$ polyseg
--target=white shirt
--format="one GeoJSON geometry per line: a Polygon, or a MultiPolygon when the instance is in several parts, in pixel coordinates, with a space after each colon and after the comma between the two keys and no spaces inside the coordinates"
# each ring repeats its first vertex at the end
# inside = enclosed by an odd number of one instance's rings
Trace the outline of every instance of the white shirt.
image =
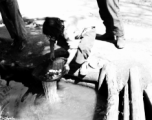
{"type": "Polygon", "coordinates": [[[87,30],[88,27],[96,26],[91,24],[93,23],[86,24],[84,23],[87,23],[88,20],[83,18],[74,17],[70,17],[69,19],[68,17],[68,20],[64,22],[64,27],[65,25],[64,31],[64,35],[66,39],[69,46],[69,48],[78,48],[79,44],[81,41],[81,39],[79,39],[87,30]]]}

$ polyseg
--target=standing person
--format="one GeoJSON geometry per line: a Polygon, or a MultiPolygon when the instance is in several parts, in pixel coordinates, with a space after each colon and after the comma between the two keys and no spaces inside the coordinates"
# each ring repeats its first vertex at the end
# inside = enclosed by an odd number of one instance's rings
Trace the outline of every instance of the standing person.
{"type": "Polygon", "coordinates": [[[2,16],[3,22],[5,25],[12,39],[14,40],[12,45],[14,46],[12,47],[20,51],[26,46],[27,38],[27,31],[25,27],[25,25],[23,19],[19,10],[19,8],[17,0],[0,0],[0,11],[2,16]]]}
{"type": "Polygon", "coordinates": [[[97,1],[99,8],[99,13],[102,20],[103,20],[103,24],[105,25],[106,29],[106,33],[100,36],[99,35],[97,39],[110,40],[116,40],[116,47],[120,49],[124,48],[125,44],[124,32],[120,17],[119,8],[119,0],[97,0],[97,1]]]}

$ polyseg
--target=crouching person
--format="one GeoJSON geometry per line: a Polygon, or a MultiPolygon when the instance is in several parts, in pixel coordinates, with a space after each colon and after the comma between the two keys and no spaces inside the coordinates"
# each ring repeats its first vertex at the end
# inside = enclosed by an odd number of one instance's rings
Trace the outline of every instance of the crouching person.
{"type": "MultiPolygon", "coordinates": [[[[50,59],[53,60],[54,58],[61,57],[65,57],[67,60],[65,65],[64,66],[66,73],[70,72],[73,73],[80,68],[87,65],[87,60],[91,52],[95,39],[96,32],[95,31],[95,26],[92,26],[84,28],[80,28],[77,26],[77,22],[76,18],[72,18],[74,19],[68,21],[64,21],[58,18],[54,17],[46,17],[43,26],[43,34],[45,34],[48,38],[50,42],[50,59]],[[69,69],[72,67],[72,70],[69,69]]],[[[81,71],[80,69],[80,74],[84,75],[87,74],[87,69],[82,69],[81,71]]]]}

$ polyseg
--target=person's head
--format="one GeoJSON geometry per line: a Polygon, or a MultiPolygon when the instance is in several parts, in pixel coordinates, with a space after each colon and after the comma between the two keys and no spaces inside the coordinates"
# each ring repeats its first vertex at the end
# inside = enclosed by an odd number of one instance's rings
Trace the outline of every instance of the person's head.
{"type": "Polygon", "coordinates": [[[64,21],[56,17],[46,17],[44,22],[43,25],[43,34],[46,34],[44,35],[51,37],[49,38],[53,38],[57,40],[59,37],[60,36],[62,36],[63,35],[64,27],[63,23],[64,21]]]}

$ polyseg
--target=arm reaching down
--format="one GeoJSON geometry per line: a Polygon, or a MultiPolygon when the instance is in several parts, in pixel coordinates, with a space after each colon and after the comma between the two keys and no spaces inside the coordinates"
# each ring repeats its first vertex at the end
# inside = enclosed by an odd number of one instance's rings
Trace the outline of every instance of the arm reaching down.
{"type": "Polygon", "coordinates": [[[78,46],[79,46],[80,40],[71,40],[67,41],[67,42],[69,46],[68,53],[69,51],[69,57],[67,59],[67,63],[66,61],[65,67],[66,73],[68,73],[70,69],[69,65],[75,56],[76,55],[78,46]]]}
{"type": "Polygon", "coordinates": [[[65,73],[68,73],[70,69],[69,65],[75,56],[76,52],[77,54],[77,49],[70,49],[68,50],[69,54],[69,58],[68,56],[67,61],[65,65],[64,66],[65,73]]]}
{"type": "Polygon", "coordinates": [[[73,59],[74,58],[77,51],[77,49],[75,48],[70,49],[68,50],[69,54],[69,58],[68,56],[66,64],[70,64],[73,59]]]}

